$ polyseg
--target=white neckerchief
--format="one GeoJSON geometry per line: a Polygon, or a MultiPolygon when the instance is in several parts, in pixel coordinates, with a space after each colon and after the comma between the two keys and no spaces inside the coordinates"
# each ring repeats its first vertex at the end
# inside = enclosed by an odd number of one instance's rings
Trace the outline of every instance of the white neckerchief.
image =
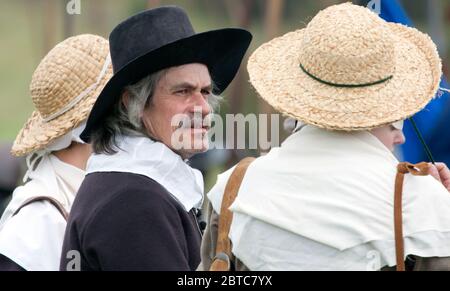
{"type": "MultiPolygon", "coordinates": [[[[303,238],[308,239],[327,247],[342,251],[374,242],[378,245],[390,246],[389,253],[382,253],[388,262],[395,262],[393,217],[394,183],[398,161],[379,140],[368,132],[345,133],[328,131],[311,126],[307,126],[287,139],[280,148],[276,148],[250,165],[231,210],[238,214],[233,221],[230,234],[231,238],[254,242],[258,237],[250,237],[251,231],[242,229],[239,224],[244,222],[245,217],[251,217],[303,238]]],[[[441,247],[446,245],[450,246],[450,194],[440,183],[430,176],[422,177],[406,175],[404,186],[404,236],[412,239],[407,242],[405,254],[409,252],[450,256],[449,247],[441,247]],[[431,232],[437,235],[422,235],[431,232]]],[[[220,213],[220,207],[224,188],[232,169],[218,177],[218,182],[208,195],[216,212],[220,213]]],[[[240,253],[235,247],[241,243],[233,240],[234,250],[240,253]]],[[[265,253],[253,244],[256,253],[265,253]]]]}
{"type": "Polygon", "coordinates": [[[87,173],[104,172],[122,172],[142,175],[152,179],[161,185],[188,211],[195,207],[199,209],[203,200],[203,178],[201,172],[192,168],[182,160],[182,158],[162,143],[153,141],[149,138],[143,137],[122,136],[118,140],[118,152],[113,155],[92,155],[88,161],[87,169],[87,173]]]}
{"type": "Polygon", "coordinates": [[[66,222],[53,205],[49,204],[32,204],[24,208],[17,216],[12,217],[16,211],[26,200],[38,196],[48,196],[57,200],[69,211],[75,197],[76,193],[84,178],[85,172],[73,166],[60,161],[57,157],[51,154],[45,154],[35,170],[30,172],[29,176],[31,180],[24,185],[15,189],[11,201],[0,219],[0,253],[6,256],[27,270],[58,270],[61,250],[66,222]],[[33,221],[34,228],[30,229],[29,221],[33,221]]]}

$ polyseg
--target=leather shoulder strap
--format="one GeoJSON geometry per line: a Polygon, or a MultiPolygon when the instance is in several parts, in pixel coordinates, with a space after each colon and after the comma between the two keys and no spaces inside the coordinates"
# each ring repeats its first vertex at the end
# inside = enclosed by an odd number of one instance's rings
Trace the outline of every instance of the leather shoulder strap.
{"type": "Polygon", "coordinates": [[[397,173],[395,183],[394,206],[394,222],[396,257],[397,271],[405,271],[404,252],[403,222],[402,211],[403,187],[404,179],[404,175],[409,173],[416,176],[424,176],[429,175],[430,170],[428,163],[420,163],[415,165],[408,163],[400,163],[397,168],[397,173]]]}
{"type": "Polygon", "coordinates": [[[38,197],[34,197],[27,200],[14,212],[13,216],[15,216],[20,210],[26,206],[35,202],[46,201],[50,202],[60,213],[66,221],[67,221],[69,214],[61,203],[55,199],[51,197],[45,196],[36,196],[38,197]]]}
{"type": "Polygon", "coordinates": [[[246,172],[249,166],[256,158],[246,158],[239,163],[231,175],[227,183],[222,202],[218,225],[218,236],[216,250],[216,255],[211,266],[210,271],[229,271],[231,268],[231,264],[230,260],[231,256],[231,242],[228,236],[230,229],[233,215],[229,208],[236,198],[240,187],[246,172]]]}

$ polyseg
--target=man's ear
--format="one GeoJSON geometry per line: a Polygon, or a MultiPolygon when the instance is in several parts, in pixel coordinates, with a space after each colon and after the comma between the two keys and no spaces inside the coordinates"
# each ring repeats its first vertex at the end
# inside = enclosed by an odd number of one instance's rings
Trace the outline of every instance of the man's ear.
{"type": "Polygon", "coordinates": [[[126,90],[122,92],[121,100],[122,104],[128,109],[129,100],[130,96],[128,91],[126,90]]]}

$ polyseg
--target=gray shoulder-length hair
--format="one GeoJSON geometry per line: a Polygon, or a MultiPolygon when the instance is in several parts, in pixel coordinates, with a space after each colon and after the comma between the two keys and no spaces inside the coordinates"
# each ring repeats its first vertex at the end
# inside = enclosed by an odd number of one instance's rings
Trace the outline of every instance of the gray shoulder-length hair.
{"type": "MultiPolygon", "coordinates": [[[[150,75],[144,78],[135,84],[125,87],[124,91],[129,94],[128,102],[127,106],[123,105],[122,98],[118,99],[112,111],[105,120],[102,125],[92,132],[91,137],[91,141],[94,153],[99,154],[107,154],[112,155],[117,153],[118,146],[116,138],[123,135],[138,136],[145,136],[150,138],[142,120],[142,116],[144,111],[150,103],[154,93],[157,84],[167,70],[163,70],[150,75]]],[[[212,93],[208,100],[212,112],[216,112],[219,108],[222,98],[212,93]]],[[[214,81],[212,83],[214,90],[214,81]]]]}

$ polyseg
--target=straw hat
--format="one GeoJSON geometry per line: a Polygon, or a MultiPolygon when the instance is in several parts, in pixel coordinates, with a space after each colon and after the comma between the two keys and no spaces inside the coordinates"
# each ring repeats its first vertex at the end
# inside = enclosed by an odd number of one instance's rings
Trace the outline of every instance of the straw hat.
{"type": "Polygon", "coordinates": [[[262,97],[277,110],[300,121],[327,129],[349,131],[370,129],[408,118],[424,108],[437,92],[441,76],[441,62],[435,45],[428,35],[402,25],[385,22],[369,9],[348,3],[328,7],[316,15],[305,29],[294,31],[260,46],[250,58],[248,66],[251,82],[262,97]]]}
{"type": "Polygon", "coordinates": [[[17,136],[12,148],[12,154],[16,156],[22,156],[44,148],[57,138],[62,136],[86,120],[94,103],[105,85],[112,75],[112,69],[109,56],[109,44],[107,40],[99,36],[86,34],[69,38],[55,46],[45,57],[38,66],[32,77],[30,88],[32,100],[36,109],[17,136]]]}

